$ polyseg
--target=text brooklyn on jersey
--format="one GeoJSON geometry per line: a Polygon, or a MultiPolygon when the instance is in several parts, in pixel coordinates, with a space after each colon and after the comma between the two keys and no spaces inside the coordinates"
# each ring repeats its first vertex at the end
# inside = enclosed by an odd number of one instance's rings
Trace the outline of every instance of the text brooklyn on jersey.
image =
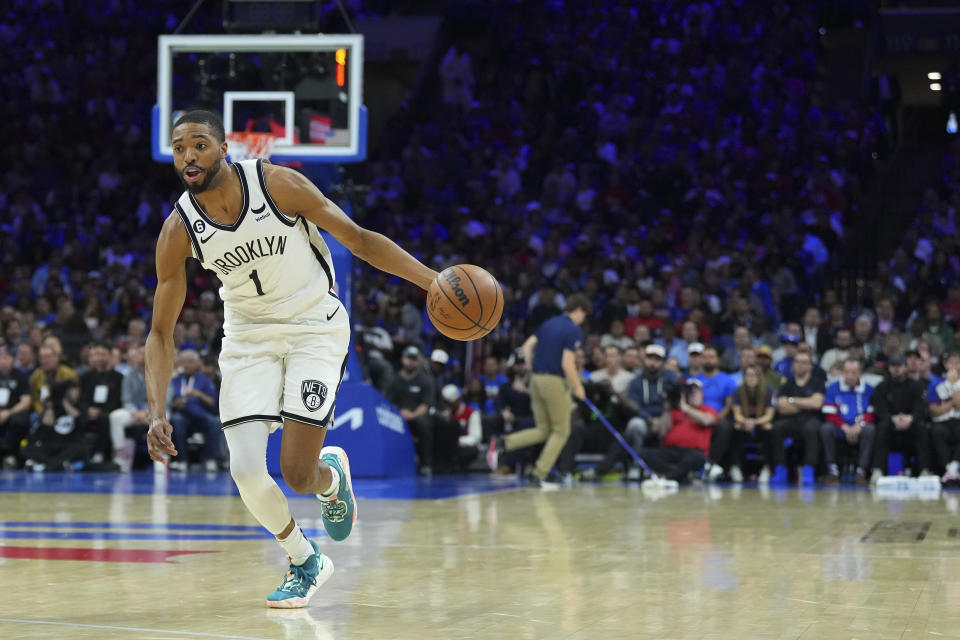
{"type": "Polygon", "coordinates": [[[275,235],[262,237],[251,241],[247,241],[231,250],[224,252],[220,258],[212,259],[210,263],[216,266],[221,273],[226,275],[238,267],[260,258],[283,254],[285,249],[287,240],[286,236],[275,235]]]}

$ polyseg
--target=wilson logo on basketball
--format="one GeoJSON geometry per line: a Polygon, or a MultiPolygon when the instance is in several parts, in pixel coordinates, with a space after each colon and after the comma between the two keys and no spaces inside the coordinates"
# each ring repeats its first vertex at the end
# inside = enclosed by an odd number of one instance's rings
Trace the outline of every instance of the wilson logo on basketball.
{"type": "Polygon", "coordinates": [[[454,296],[455,296],[462,306],[466,306],[470,301],[462,287],[460,285],[461,277],[451,270],[446,270],[444,273],[444,277],[447,283],[450,287],[454,296]]]}

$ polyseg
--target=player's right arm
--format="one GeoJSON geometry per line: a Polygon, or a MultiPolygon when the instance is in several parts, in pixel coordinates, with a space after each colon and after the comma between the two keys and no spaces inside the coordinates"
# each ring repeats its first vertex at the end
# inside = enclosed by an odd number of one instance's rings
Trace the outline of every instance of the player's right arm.
{"type": "Polygon", "coordinates": [[[186,230],[177,215],[169,215],[164,224],[156,247],[156,261],[157,283],[153,307],[152,326],[145,345],[145,375],[148,399],[149,427],[147,438],[149,456],[156,461],[163,461],[162,452],[176,456],[177,452],[171,439],[172,427],[166,416],[166,403],[167,389],[173,373],[175,349],[173,335],[175,326],[185,300],[187,284],[184,264],[186,259],[192,255],[186,230]]]}

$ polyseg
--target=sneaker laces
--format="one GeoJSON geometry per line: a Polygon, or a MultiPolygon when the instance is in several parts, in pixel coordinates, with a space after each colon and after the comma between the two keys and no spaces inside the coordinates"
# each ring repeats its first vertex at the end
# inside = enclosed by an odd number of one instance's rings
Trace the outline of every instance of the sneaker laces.
{"type": "Polygon", "coordinates": [[[290,569],[286,575],[282,584],[280,585],[279,590],[293,593],[303,590],[305,585],[312,586],[316,584],[316,577],[307,572],[303,565],[294,565],[290,564],[290,569]]]}
{"type": "Polygon", "coordinates": [[[321,508],[323,517],[335,523],[339,523],[345,520],[347,512],[347,506],[345,502],[339,500],[335,497],[321,503],[321,508]]]}

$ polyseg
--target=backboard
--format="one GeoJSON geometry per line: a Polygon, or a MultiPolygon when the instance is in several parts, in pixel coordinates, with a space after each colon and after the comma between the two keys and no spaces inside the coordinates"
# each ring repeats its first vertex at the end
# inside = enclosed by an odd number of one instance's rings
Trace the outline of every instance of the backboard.
{"type": "Polygon", "coordinates": [[[363,96],[363,36],[358,34],[340,35],[293,35],[260,34],[256,35],[162,35],[158,40],[157,103],[154,107],[152,125],[152,151],[155,161],[173,162],[170,140],[173,122],[186,110],[193,108],[211,109],[222,114],[227,133],[238,131],[272,132],[276,138],[270,159],[277,162],[358,162],[365,159],[367,124],[363,96]]]}

